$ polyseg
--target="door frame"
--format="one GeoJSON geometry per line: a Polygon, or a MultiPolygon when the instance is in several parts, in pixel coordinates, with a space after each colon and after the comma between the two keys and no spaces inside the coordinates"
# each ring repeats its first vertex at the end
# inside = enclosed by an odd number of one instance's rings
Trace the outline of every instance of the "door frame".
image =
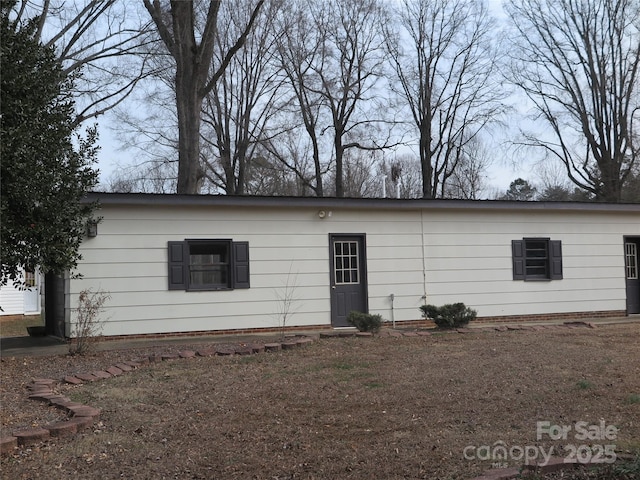
{"type": "MultiPolygon", "coordinates": [[[[625,290],[625,308],[627,315],[636,315],[640,314],[640,310],[637,312],[629,312],[629,308],[631,300],[630,287],[630,280],[627,279],[627,269],[626,246],[627,243],[634,243],[636,246],[636,263],[640,262],[640,236],[636,235],[623,235],[623,255],[625,290]]],[[[640,289],[640,275],[638,275],[639,278],[635,280],[638,289],[640,289]]],[[[640,291],[635,293],[636,296],[640,297],[640,291]]],[[[636,270],[640,270],[640,265],[636,265],[636,270]]]]}
{"type": "Polygon", "coordinates": [[[344,239],[357,239],[359,247],[358,255],[360,284],[361,288],[363,313],[368,313],[369,309],[368,296],[368,280],[366,233],[329,233],[329,260],[330,266],[329,271],[330,277],[329,281],[330,301],[330,321],[333,328],[340,328],[345,326],[337,324],[338,313],[335,308],[336,302],[335,268],[334,253],[334,241],[344,239]]]}

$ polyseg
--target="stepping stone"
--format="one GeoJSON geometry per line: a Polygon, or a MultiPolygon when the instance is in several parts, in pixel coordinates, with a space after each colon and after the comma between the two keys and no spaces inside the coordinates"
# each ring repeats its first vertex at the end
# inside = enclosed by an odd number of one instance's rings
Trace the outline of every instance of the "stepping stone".
{"type": "Polygon", "coordinates": [[[137,368],[143,365],[145,365],[149,363],[149,361],[148,357],[145,357],[145,358],[126,361],[124,363],[134,368],[137,368]]]}
{"type": "Polygon", "coordinates": [[[52,392],[52,388],[50,386],[44,385],[33,384],[27,386],[27,389],[33,393],[41,393],[52,392]]]}
{"type": "Polygon", "coordinates": [[[27,398],[38,401],[49,402],[51,398],[59,397],[59,395],[51,392],[50,390],[49,393],[38,393],[38,392],[30,394],[27,398]]]}
{"type": "Polygon", "coordinates": [[[70,436],[76,434],[78,429],[78,424],[72,421],[63,421],[48,425],[45,427],[50,433],[50,437],[59,437],[70,436]]]}
{"type": "Polygon", "coordinates": [[[234,348],[230,347],[216,347],[215,351],[216,355],[221,356],[227,356],[234,355],[236,352],[234,348]]]}
{"type": "Polygon", "coordinates": [[[357,332],[355,335],[356,337],[361,338],[368,338],[373,337],[373,333],[371,332],[357,332]]]}
{"type": "Polygon", "coordinates": [[[55,406],[61,408],[66,408],[66,406],[72,403],[73,403],[70,398],[64,396],[60,396],[60,397],[53,398],[49,400],[49,403],[53,406],[55,406]]]}
{"type": "Polygon", "coordinates": [[[33,384],[44,385],[51,387],[52,387],[59,382],[53,379],[41,378],[36,378],[38,379],[33,379],[32,382],[33,384]]]}
{"type": "Polygon", "coordinates": [[[91,373],[98,378],[103,379],[108,379],[112,377],[112,375],[105,371],[95,371],[91,373]]]}
{"type": "Polygon", "coordinates": [[[80,385],[84,382],[82,380],[74,376],[65,376],[64,379],[65,382],[74,385],[80,385]]]}
{"type": "Polygon", "coordinates": [[[199,350],[196,352],[198,356],[203,357],[209,357],[215,355],[216,351],[215,349],[205,349],[203,350],[199,350]]]}
{"type": "Polygon", "coordinates": [[[418,336],[431,336],[431,333],[427,331],[420,331],[416,332],[418,336]]]}
{"type": "Polygon", "coordinates": [[[333,338],[338,336],[337,332],[320,332],[320,338],[333,338]]]}
{"type": "Polygon", "coordinates": [[[174,360],[179,358],[181,357],[177,354],[162,354],[160,357],[162,361],[174,360]]]}
{"type": "Polygon", "coordinates": [[[105,370],[112,376],[117,376],[122,374],[123,372],[123,370],[115,366],[111,366],[105,370]]]}
{"type": "Polygon", "coordinates": [[[94,419],[94,420],[98,420],[101,414],[101,410],[90,406],[85,405],[73,406],[67,409],[72,413],[74,417],[90,417],[94,419]]]}
{"type": "Polygon", "coordinates": [[[295,341],[289,341],[281,343],[281,346],[283,350],[290,350],[295,348],[298,347],[298,343],[295,341]]]}
{"type": "Polygon", "coordinates": [[[337,336],[343,338],[350,337],[354,337],[357,332],[355,331],[339,331],[341,332],[337,332],[337,336]]]}
{"type": "Polygon", "coordinates": [[[91,382],[97,381],[98,379],[99,378],[89,373],[81,373],[74,375],[81,380],[91,382]]]}
{"type": "Polygon", "coordinates": [[[181,358],[193,358],[196,356],[196,352],[188,350],[184,351],[179,352],[180,359],[181,358]]]}
{"type": "Polygon", "coordinates": [[[124,362],[123,363],[119,363],[115,364],[115,366],[124,372],[128,372],[133,370],[134,367],[133,367],[128,364],[124,362]]]}
{"type": "Polygon", "coordinates": [[[48,430],[41,428],[37,428],[35,429],[31,429],[19,432],[14,432],[13,436],[17,438],[17,442],[19,446],[28,446],[36,444],[40,442],[49,438],[50,434],[48,430]]]}
{"type": "Polygon", "coordinates": [[[403,336],[402,333],[395,331],[389,331],[388,334],[388,336],[396,338],[399,338],[403,336]]]}
{"type": "Polygon", "coordinates": [[[417,332],[404,332],[403,335],[405,337],[416,337],[418,336],[417,332]]]}
{"type": "Polygon", "coordinates": [[[251,345],[251,350],[252,348],[253,353],[261,353],[265,352],[265,345],[263,344],[253,344],[255,345],[251,345]]]}
{"type": "Polygon", "coordinates": [[[459,333],[465,334],[470,333],[474,333],[474,330],[473,330],[469,328],[459,328],[455,330],[459,333]]]}
{"type": "Polygon", "coordinates": [[[239,355],[249,355],[253,354],[253,350],[251,347],[247,346],[241,346],[243,347],[238,347],[235,349],[235,353],[239,355]]]}
{"type": "Polygon", "coordinates": [[[268,352],[277,351],[281,350],[282,346],[282,344],[280,343],[268,343],[264,345],[266,351],[268,352]]]}
{"type": "Polygon", "coordinates": [[[304,346],[313,343],[313,340],[310,338],[300,338],[302,339],[299,339],[295,342],[299,345],[297,346],[304,346]]]}
{"type": "Polygon", "coordinates": [[[493,328],[496,329],[494,330],[501,332],[505,332],[509,329],[505,326],[498,326],[493,328]]]}

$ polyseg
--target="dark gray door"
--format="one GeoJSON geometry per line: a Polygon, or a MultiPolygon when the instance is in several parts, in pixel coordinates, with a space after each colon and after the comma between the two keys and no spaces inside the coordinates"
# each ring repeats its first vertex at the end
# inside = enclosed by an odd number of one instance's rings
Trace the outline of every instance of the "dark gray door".
{"type": "Polygon", "coordinates": [[[627,314],[636,314],[640,313],[640,292],[639,263],[638,265],[640,250],[640,237],[627,237],[625,240],[625,266],[627,314]]]}
{"type": "Polygon", "coordinates": [[[350,311],[368,312],[367,284],[366,275],[366,254],[365,235],[361,234],[355,235],[346,235],[330,234],[330,245],[331,277],[330,281],[331,295],[331,322],[333,327],[340,327],[351,326],[347,321],[347,317],[350,311]]]}

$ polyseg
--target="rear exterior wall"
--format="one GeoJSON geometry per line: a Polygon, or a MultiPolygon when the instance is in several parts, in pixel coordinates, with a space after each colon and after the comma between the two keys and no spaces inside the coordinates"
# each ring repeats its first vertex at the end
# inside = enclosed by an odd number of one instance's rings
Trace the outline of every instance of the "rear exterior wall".
{"type": "Polygon", "coordinates": [[[111,295],[101,316],[104,336],[109,336],[273,328],[281,325],[280,300],[288,284],[294,298],[286,327],[330,326],[329,234],[366,234],[369,311],[398,322],[420,319],[419,306],[425,302],[437,304],[462,302],[477,310],[480,317],[590,311],[625,310],[624,259],[622,253],[622,235],[640,235],[637,213],[577,213],[537,211],[467,210],[376,210],[334,209],[331,216],[319,218],[317,209],[292,207],[288,208],[125,206],[105,205],[98,214],[103,217],[97,237],[85,239],[80,249],[83,257],[77,268],[82,277],[70,279],[66,293],[70,307],[65,334],[72,336],[79,291],[89,288],[111,295]],[[250,242],[250,289],[196,292],[168,289],[168,242],[200,238],[250,242]],[[545,282],[528,282],[512,280],[511,241],[537,235],[563,241],[563,279],[545,282]]]}

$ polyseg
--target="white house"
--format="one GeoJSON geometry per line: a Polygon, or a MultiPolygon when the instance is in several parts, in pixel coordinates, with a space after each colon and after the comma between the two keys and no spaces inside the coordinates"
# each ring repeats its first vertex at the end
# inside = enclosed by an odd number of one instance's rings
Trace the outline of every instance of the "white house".
{"type": "Polygon", "coordinates": [[[22,272],[24,283],[29,288],[21,288],[12,282],[0,288],[0,315],[4,316],[23,315],[39,315],[41,312],[41,287],[43,283],[42,275],[37,271],[23,271],[22,272]]]}
{"type": "Polygon", "coordinates": [[[104,336],[213,331],[249,331],[278,328],[283,296],[291,298],[287,328],[326,328],[346,326],[346,315],[352,310],[373,312],[399,324],[421,320],[419,305],[462,302],[478,311],[479,321],[516,321],[617,316],[640,313],[640,283],[638,279],[638,250],[640,246],[640,204],[625,204],[477,201],[204,196],[94,193],[88,199],[100,201],[102,219],[95,236],[86,238],[80,247],[83,258],[78,267],[81,278],[66,278],[59,291],[65,334],[70,335],[79,293],[84,289],[102,290],[111,296],[102,315],[104,336]]]}

